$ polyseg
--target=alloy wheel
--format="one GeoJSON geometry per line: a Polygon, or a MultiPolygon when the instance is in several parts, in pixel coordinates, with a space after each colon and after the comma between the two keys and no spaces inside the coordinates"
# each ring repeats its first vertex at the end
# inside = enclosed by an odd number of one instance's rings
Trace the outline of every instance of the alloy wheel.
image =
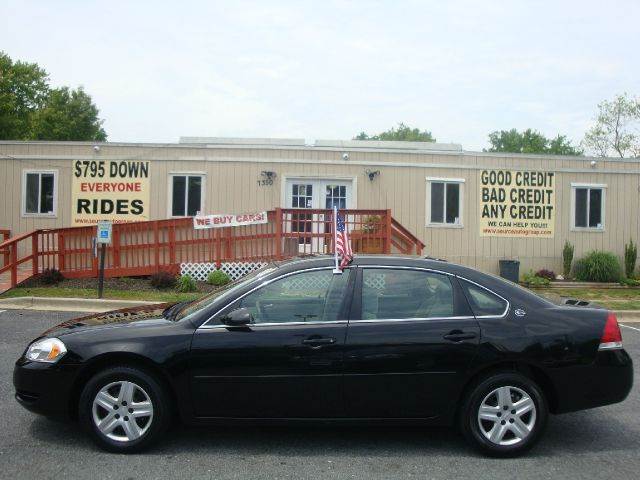
{"type": "Polygon", "coordinates": [[[491,391],[482,401],[477,414],[480,431],[489,441],[497,445],[515,445],[521,443],[531,434],[536,422],[536,406],[530,395],[520,388],[511,386],[502,386],[491,391]]]}
{"type": "Polygon", "coordinates": [[[107,384],[99,390],[94,398],[92,408],[92,415],[94,423],[100,433],[110,439],[120,442],[131,442],[141,437],[147,432],[153,421],[153,404],[147,392],[140,386],[130,381],[118,381],[107,384]]]}

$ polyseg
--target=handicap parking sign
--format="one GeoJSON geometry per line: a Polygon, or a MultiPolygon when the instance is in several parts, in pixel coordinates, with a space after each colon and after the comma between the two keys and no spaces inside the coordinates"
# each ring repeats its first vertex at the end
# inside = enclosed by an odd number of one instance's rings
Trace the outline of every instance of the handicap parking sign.
{"type": "Polygon", "coordinates": [[[102,221],[97,223],[97,243],[102,243],[107,244],[111,243],[112,229],[112,223],[107,221],[102,221]]]}

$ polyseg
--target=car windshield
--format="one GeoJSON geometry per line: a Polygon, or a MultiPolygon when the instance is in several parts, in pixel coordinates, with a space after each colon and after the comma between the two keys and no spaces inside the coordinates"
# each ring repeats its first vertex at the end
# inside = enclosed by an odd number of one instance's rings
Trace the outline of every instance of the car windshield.
{"type": "Polygon", "coordinates": [[[275,270],[278,266],[270,264],[230,283],[206,295],[199,299],[184,305],[180,309],[175,315],[175,319],[179,320],[196,312],[206,307],[215,301],[224,297],[230,294],[234,291],[259,278],[262,277],[275,270]]]}

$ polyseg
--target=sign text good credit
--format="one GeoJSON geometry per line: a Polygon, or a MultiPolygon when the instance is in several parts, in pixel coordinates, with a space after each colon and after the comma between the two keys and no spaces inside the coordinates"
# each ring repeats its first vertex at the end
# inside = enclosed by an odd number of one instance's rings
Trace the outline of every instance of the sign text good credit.
{"type": "Polygon", "coordinates": [[[114,223],[124,223],[149,220],[150,172],[150,162],[133,160],[74,160],[72,170],[72,217],[74,225],[94,224],[102,220],[110,221],[114,223]]]}
{"type": "Polygon", "coordinates": [[[481,170],[480,175],[479,197],[480,213],[480,235],[494,237],[510,237],[553,238],[554,234],[555,208],[555,172],[531,171],[492,170],[481,170]]]}
{"type": "Polygon", "coordinates": [[[267,212],[258,212],[260,213],[246,214],[225,214],[203,215],[195,216],[193,220],[195,229],[219,228],[223,227],[238,226],[267,223],[267,212]]]}

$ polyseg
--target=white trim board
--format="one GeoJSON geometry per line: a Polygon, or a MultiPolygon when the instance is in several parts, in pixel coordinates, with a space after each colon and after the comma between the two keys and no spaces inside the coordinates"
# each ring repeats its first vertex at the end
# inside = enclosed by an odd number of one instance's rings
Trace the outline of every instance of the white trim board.
{"type": "MultiPolygon", "coordinates": [[[[532,164],[530,168],[512,166],[508,167],[501,166],[436,163],[371,161],[350,160],[346,161],[339,159],[334,160],[318,160],[311,162],[316,165],[347,165],[411,168],[439,169],[478,170],[490,170],[507,169],[515,171],[545,170],[562,173],[616,174],[627,175],[640,175],[640,168],[636,170],[599,169],[585,168],[555,167],[551,168],[539,166],[532,164]]],[[[116,161],[129,160],[146,160],[156,162],[170,161],[175,162],[197,161],[218,163],[229,163],[286,164],[305,165],[310,163],[308,159],[285,159],[249,157],[207,157],[203,156],[155,157],[142,154],[141,155],[113,156],[102,155],[99,159],[116,161]]],[[[0,154],[0,156],[8,159],[44,161],[59,160],[95,160],[97,156],[85,155],[50,155],[44,156],[22,155],[8,155],[0,154]]],[[[553,160],[541,156],[539,160],[553,160]]],[[[565,157],[557,160],[570,160],[565,157]]]]}

